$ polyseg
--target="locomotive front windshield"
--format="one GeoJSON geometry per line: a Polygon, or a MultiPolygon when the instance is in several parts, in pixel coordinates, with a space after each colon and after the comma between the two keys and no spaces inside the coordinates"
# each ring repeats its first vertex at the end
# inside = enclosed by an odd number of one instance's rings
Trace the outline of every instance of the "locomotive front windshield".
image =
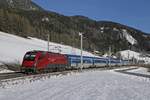
{"type": "Polygon", "coordinates": [[[24,58],[24,60],[30,61],[34,61],[35,59],[36,53],[29,52],[31,53],[27,53],[24,58]]]}

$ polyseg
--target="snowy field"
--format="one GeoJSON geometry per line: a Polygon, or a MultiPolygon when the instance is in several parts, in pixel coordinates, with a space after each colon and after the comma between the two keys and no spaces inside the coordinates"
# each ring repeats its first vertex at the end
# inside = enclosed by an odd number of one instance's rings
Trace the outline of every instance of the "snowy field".
{"type": "Polygon", "coordinates": [[[117,73],[112,70],[110,71],[99,71],[87,72],[75,74],[69,76],[65,76],[55,77],[48,79],[36,81],[31,83],[27,83],[15,85],[9,85],[8,87],[4,88],[0,88],[0,100],[149,100],[150,96],[150,79],[146,79],[141,77],[137,78],[137,77],[125,74],[117,73]]]}
{"type": "MultiPolygon", "coordinates": [[[[0,65],[4,63],[16,63],[21,64],[23,59],[24,54],[28,51],[35,50],[40,50],[47,51],[47,41],[41,40],[36,38],[28,37],[28,39],[6,33],[2,32],[0,32],[0,65]]],[[[49,43],[50,47],[50,51],[53,52],[65,54],[69,54],[80,55],[80,49],[74,48],[70,46],[58,44],[56,43],[51,42],[49,43]]],[[[94,55],[88,52],[84,51],[83,50],[83,55],[90,56],[94,56],[94,55]]]]}

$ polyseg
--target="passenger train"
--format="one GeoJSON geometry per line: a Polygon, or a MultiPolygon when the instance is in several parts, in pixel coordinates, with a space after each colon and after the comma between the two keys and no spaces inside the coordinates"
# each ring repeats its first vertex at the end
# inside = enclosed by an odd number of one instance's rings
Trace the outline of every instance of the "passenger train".
{"type": "MultiPolygon", "coordinates": [[[[81,65],[80,63],[81,61],[81,56],[77,55],[62,54],[49,52],[45,51],[30,51],[26,53],[23,59],[22,65],[21,68],[21,72],[30,73],[28,72],[33,73],[46,72],[59,71],[66,70],[79,69],[81,65]]],[[[106,67],[110,65],[113,66],[124,64],[125,65],[128,63],[125,61],[120,60],[112,58],[111,59],[107,58],[97,57],[93,57],[83,56],[83,68],[87,68],[102,67],[106,67]]]]}

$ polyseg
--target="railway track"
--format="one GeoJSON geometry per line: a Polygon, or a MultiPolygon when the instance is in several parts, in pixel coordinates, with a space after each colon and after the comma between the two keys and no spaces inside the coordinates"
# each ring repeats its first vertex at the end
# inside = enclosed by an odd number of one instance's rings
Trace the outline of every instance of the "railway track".
{"type": "MultiPolygon", "coordinates": [[[[68,71],[54,72],[48,73],[34,74],[29,74],[31,75],[24,74],[20,72],[16,72],[6,73],[0,73],[0,81],[10,79],[24,77],[40,76],[45,75],[43,76],[48,75],[54,75],[65,74],[73,72],[79,72],[82,70],[66,70],[68,71]]],[[[89,71],[94,70],[92,71],[99,70],[109,70],[117,68],[121,68],[128,67],[130,66],[119,67],[117,66],[115,67],[107,67],[93,68],[84,69],[81,71],[85,72],[83,71],[89,71]]]]}
{"type": "Polygon", "coordinates": [[[21,73],[22,74],[18,73],[17,74],[15,73],[5,73],[5,75],[0,75],[0,78],[2,76],[3,77],[9,75],[11,75],[9,76],[14,75],[14,77],[12,76],[12,77],[8,77],[1,80],[0,81],[0,88],[4,88],[10,85],[20,84],[24,84],[24,82],[28,82],[31,83],[37,80],[41,80],[49,78],[54,76],[65,75],[66,75],[73,72],[73,73],[78,72],[77,70],[74,70],[70,71],[56,72],[50,73],[38,74],[32,75],[34,74],[30,75],[23,74],[21,73]]]}
{"type": "Polygon", "coordinates": [[[21,77],[26,76],[26,75],[20,72],[12,72],[10,73],[0,73],[0,80],[8,79],[13,78],[21,77]]]}
{"type": "Polygon", "coordinates": [[[0,82],[7,81],[12,79],[17,80],[17,79],[30,78],[40,77],[47,76],[59,75],[59,74],[63,75],[73,72],[77,72],[77,70],[70,70],[72,71],[68,71],[54,72],[48,73],[34,74],[27,74],[29,75],[20,72],[16,72],[6,73],[0,73],[0,82]]]}

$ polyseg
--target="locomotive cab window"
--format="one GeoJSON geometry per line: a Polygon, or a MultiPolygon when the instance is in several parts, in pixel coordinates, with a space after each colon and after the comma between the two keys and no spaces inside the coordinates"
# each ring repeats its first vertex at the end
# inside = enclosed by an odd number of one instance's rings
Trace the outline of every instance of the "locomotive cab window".
{"type": "Polygon", "coordinates": [[[37,53],[27,53],[24,58],[24,60],[33,61],[35,60],[36,54],[37,53]]]}

